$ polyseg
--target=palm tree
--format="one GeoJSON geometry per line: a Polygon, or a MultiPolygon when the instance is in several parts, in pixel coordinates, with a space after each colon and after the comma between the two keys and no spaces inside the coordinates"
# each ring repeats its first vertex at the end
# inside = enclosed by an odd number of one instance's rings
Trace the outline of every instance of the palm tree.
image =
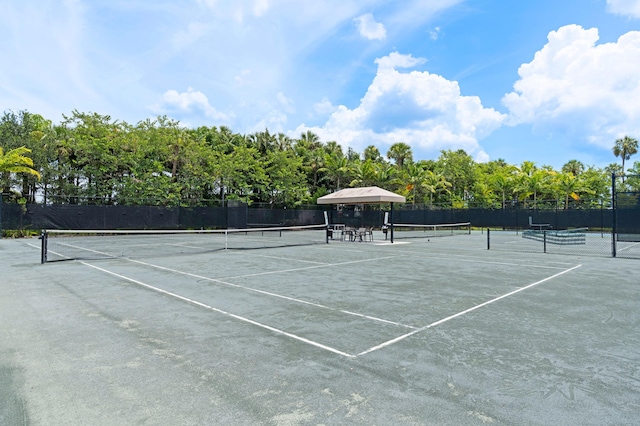
{"type": "Polygon", "coordinates": [[[388,159],[393,159],[395,163],[398,168],[402,168],[405,162],[411,162],[413,158],[412,157],[412,152],[411,147],[407,144],[403,142],[397,142],[391,146],[386,155],[388,159]]]}
{"type": "Polygon", "coordinates": [[[577,176],[581,174],[584,170],[584,165],[583,163],[579,161],[574,159],[575,160],[571,160],[564,165],[563,164],[562,171],[564,173],[569,173],[573,175],[573,176],[577,176]]]}
{"type": "Polygon", "coordinates": [[[630,157],[638,152],[638,140],[628,136],[625,136],[616,140],[613,148],[613,152],[616,157],[621,157],[622,161],[622,173],[625,173],[624,165],[626,160],[630,159],[630,157]]]}
{"type": "Polygon", "coordinates": [[[425,182],[429,171],[422,167],[422,165],[418,163],[410,163],[406,168],[406,172],[405,177],[407,184],[408,182],[407,188],[411,191],[412,195],[411,198],[414,206],[418,197],[419,191],[425,186],[425,182]]]}
{"type": "Polygon", "coordinates": [[[298,140],[302,145],[306,146],[309,150],[313,150],[319,148],[322,144],[318,135],[308,129],[307,132],[301,134],[298,140]]]}
{"type": "Polygon", "coordinates": [[[310,154],[308,159],[305,165],[311,173],[312,177],[312,192],[316,192],[318,181],[318,176],[320,172],[325,171],[325,162],[324,164],[325,156],[321,149],[314,149],[310,154]]]}
{"type": "Polygon", "coordinates": [[[347,158],[340,153],[334,152],[334,153],[326,155],[325,160],[325,169],[327,176],[330,181],[334,183],[336,191],[341,189],[341,184],[348,174],[349,170],[349,166],[347,158]]]}
{"type": "Polygon", "coordinates": [[[438,194],[440,192],[449,192],[449,188],[453,185],[445,179],[444,175],[438,174],[430,170],[428,170],[426,174],[425,179],[423,183],[423,187],[429,192],[430,200],[430,208],[433,204],[433,198],[434,194],[438,194]]]}
{"type": "Polygon", "coordinates": [[[2,147],[0,147],[0,173],[25,173],[40,177],[39,172],[33,168],[34,166],[33,160],[25,155],[30,153],[32,151],[24,146],[6,152],[5,154],[2,147]]]}
{"type": "Polygon", "coordinates": [[[374,162],[377,168],[377,174],[375,184],[380,187],[389,190],[395,190],[394,186],[397,182],[396,176],[398,172],[397,168],[387,162],[374,162]]]}
{"type": "Polygon", "coordinates": [[[567,172],[557,175],[555,180],[555,184],[560,194],[562,194],[564,198],[564,209],[568,209],[570,197],[577,201],[580,197],[579,198],[578,192],[592,192],[585,188],[582,183],[581,180],[571,173],[565,173],[567,172]]]}
{"type": "Polygon", "coordinates": [[[507,168],[503,168],[501,171],[497,172],[492,176],[490,180],[493,187],[496,190],[501,194],[502,200],[502,209],[504,210],[506,207],[506,199],[507,193],[511,193],[514,188],[514,178],[507,168]]]}
{"type": "Polygon", "coordinates": [[[343,151],[341,146],[335,141],[330,141],[325,144],[324,148],[327,154],[332,155],[334,154],[337,155],[344,157],[343,151]]]}
{"type": "Polygon", "coordinates": [[[282,132],[281,132],[277,134],[275,143],[278,150],[282,151],[286,151],[291,150],[291,149],[293,145],[293,140],[282,132]]]}
{"type": "Polygon", "coordinates": [[[375,163],[370,160],[363,161],[357,162],[352,165],[352,171],[354,174],[354,179],[350,183],[350,187],[367,186],[371,186],[376,182],[377,178],[377,169],[375,163]]]}
{"type": "Polygon", "coordinates": [[[382,156],[379,151],[378,148],[373,145],[368,145],[365,149],[363,153],[363,159],[365,160],[369,159],[375,162],[379,162],[383,160],[382,156]]]}
{"type": "Polygon", "coordinates": [[[548,175],[549,175],[547,171],[543,169],[530,170],[530,174],[526,173],[521,173],[519,176],[519,184],[517,188],[520,192],[521,197],[526,201],[527,197],[533,196],[533,208],[537,209],[537,202],[538,194],[540,194],[544,188],[548,175]]]}

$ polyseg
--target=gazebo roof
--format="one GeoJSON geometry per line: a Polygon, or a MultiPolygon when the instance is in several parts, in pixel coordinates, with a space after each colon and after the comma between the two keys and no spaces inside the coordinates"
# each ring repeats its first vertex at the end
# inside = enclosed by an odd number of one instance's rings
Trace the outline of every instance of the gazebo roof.
{"type": "Polygon", "coordinates": [[[372,187],[348,188],[326,195],[317,199],[317,204],[358,204],[393,203],[403,203],[407,201],[405,197],[375,186],[372,187]]]}

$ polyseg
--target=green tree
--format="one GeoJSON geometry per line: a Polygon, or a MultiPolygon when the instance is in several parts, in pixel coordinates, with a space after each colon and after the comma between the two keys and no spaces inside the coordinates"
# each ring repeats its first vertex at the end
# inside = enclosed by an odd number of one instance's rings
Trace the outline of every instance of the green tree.
{"type": "Polygon", "coordinates": [[[291,207],[302,203],[308,194],[308,187],[306,184],[306,177],[302,165],[302,159],[296,156],[290,151],[277,151],[271,153],[267,158],[267,162],[264,172],[266,179],[266,191],[269,196],[269,202],[285,204],[291,207]]]}
{"type": "Polygon", "coordinates": [[[551,189],[548,187],[549,179],[549,171],[545,169],[539,169],[531,162],[525,161],[521,167],[521,171],[517,178],[516,191],[520,194],[520,198],[526,202],[526,201],[532,197],[533,201],[533,209],[537,208],[538,197],[543,191],[551,189]]]}
{"type": "Polygon", "coordinates": [[[308,153],[304,166],[309,172],[311,187],[310,189],[312,193],[315,193],[317,189],[320,174],[325,170],[325,153],[321,148],[317,148],[312,151],[308,153]]]}
{"type": "Polygon", "coordinates": [[[455,151],[449,150],[442,150],[437,162],[437,168],[441,174],[445,177],[447,181],[451,183],[451,190],[454,197],[464,202],[469,199],[470,191],[475,186],[476,176],[476,164],[471,156],[467,154],[463,149],[455,151]]]}
{"type": "Polygon", "coordinates": [[[392,144],[386,155],[388,159],[393,160],[398,168],[402,168],[406,162],[413,162],[413,156],[411,148],[409,145],[403,142],[399,142],[392,144]]]}
{"type": "Polygon", "coordinates": [[[562,170],[563,173],[569,173],[575,176],[579,176],[584,170],[584,165],[583,163],[579,161],[574,159],[575,160],[571,160],[563,165],[562,170]]]}
{"type": "Polygon", "coordinates": [[[382,162],[383,158],[378,148],[373,145],[368,145],[365,149],[363,153],[363,159],[365,160],[369,159],[374,162],[382,162]]]}
{"type": "Polygon", "coordinates": [[[512,166],[506,166],[497,170],[494,174],[490,175],[489,181],[494,191],[500,194],[502,210],[506,208],[507,195],[512,195],[516,185],[516,179],[515,174],[516,168],[512,166]]]}
{"type": "Polygon", "coordinates": [[[358,161],[353,163],[351,167],[354,177],[350,184],[351,187],[364,187],[371,186],[375,184],[377,180],[377,172],[376,163],[370,160],[363,161],[358,161]]]}
{"type": "Polygon", "coordinates": [[[380,162],[373,162],[376,168],[376,178],[373,184],[385,189],[392,191],[397,191],[398,180],[397,176],[398,174],[398,170],[396,167],[385,161],[380,162]]]}
{"type": "Polygon", "coordinates": [[[433,206],[434,197],[441,193],[449,193],[449,189],[452,185],[443,175],[435,172],[429,169],[426,174],[425,179],[423,185],[429,195],[429,203],[430,207],[433,206]]]}
{"type": "Polygon", "coordinates": [[[630,157],[638,152],[638,141],[630,136],[625,136],[616,140],[613,148],[613,152],[616,157],[620,157],[622,160],[622,173],[625,174],[625,161],[630,159],[630,157]]]}
{"type": "Polygon", "coordinates": [[[40,176],[39,172],[33,168],[33,161],[27,154],[31,153],[31,150],[25,147],[21,147],[10,150],[6,152],[0,146],[0,173],[26,173],[35,176],[39,178],[40,176]]]}
{"type": "Polygon", "coordinates": [[[632,191],[636,192],[640,191],[640,160],[633,163],[633,167],[628,170],[631,175],[627,180],[627,183],[632,191]]]}
{"type": "Polygon", "coordinates": [[[0,119],[0,146],[7,152],[17,148],[26,148],[30,150],[29,157],[33,162],[33,169],[37,170],[41,175],[40,177],[29,173],[12,174],[7,172],[0,174],[0,188],[6,191],[13,187],[21,187],[21,195],[28,202],[34,202],[38,189],[43,188],[46,195],[46,185],[48,174],[48,158],[51,150],[46,147],[51,141],[54,133],[52,123],[39,115],[23,111],[16,113],[8,110],[0,119]]]}
{"type": "Polygon", "coordinates": [[[423,194],[422,192],[426,184],[428,173],[429,171],[424,168],[422,164],[418,163],[410,163],[405,168],[405,172],[402,178],[405,180],[405,186],[410,194],[409,198],[414,206],[417,200],[418,201],[422,202],[423,194]]]}
{"type": "Polygon", "coordinates": [[[334,152],[325,156],[325,170],[329,181],[333,184],[332,189],[339,190],[341,189],[341,184],[347,179],[349,171],[349,163],[346,157],[340,152],[334,152]]]}
{"type": "Polygon", "coordinates": [[[306,151],[312,151],[322,146],[322,143],[318,135],[309,130],[307,132],[301,133],[300,137],[296,140],[294,144],[299,155],[304,157],[306,151]]]}
{"type": "Polygon", "coordinates": [[[563,172],[554,176],[554,183],[557,188],[559,194],[564,197],[564,209],[568,209],[569,207],[570,198],[577,202],[580,198],[579,192],[592,192],[584,186],[581,178],[569,172],[563,172]]]}

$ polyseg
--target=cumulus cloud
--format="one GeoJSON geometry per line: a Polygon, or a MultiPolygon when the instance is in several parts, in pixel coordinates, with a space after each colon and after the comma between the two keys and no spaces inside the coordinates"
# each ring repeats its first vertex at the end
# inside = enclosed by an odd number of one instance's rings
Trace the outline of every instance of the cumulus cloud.
{"type": "Polygon", "coordinates": [[[372,14],[368,13],[360,16],[354,19],[354,21],[358,29],[361,36],[370,40],[384,40],[387,34],[385,26],[381,23],[376,22],[372,14]]]}
{"type": "Polygon", "coordinates": [[[548,34],[548,42],[534,57],[530,63],[523,64],[518,71],[520,78],[514,85],[514,91],[504,96],[503,103],[510,111],[510,124],[529,123],[552,133],[558,131],[582,138],[601,147],[610,147],[611,141],[621,135],[640,133],[640,105],[637,101],[640,97],[640,32],[630,32],[623,35],[615,43],[596,44],[599,38],[598,29],[585,29],[576,25],[568,25],[548,34]]]}
{"type": "Polygon", "coordinates": [[[607,0],[607,10],[611,13],[620,15],[627,16],[634,18],[640,18],[640,0],[607,0]]]}
{"type": "Polygon", "coordinates": [[[189,87],[187,91],[180,93],[175,90],[168,90],[163,94],[161,103],[151,108],[158,113],[189,114],[198,113],[208,118],[224,122],[228,122],[230,118],[228,115],[220,112],[210,105],[208,97],[203,93],[194,89],[189,87]]]}
{"type": "Polygon", "coordinates": [[[328,115],[335,111],[336,107],[330,102],[328,98],[324,97],[321,101],[314,104],[313,107],[314,112],[319,115],[324,116],[328,115]]]}
{"type": "Polygon", "coordinates": [[[415,151],[436,153],[440,149],[464,149],[471,154],[479,154],[483,160],[487,155],[482,153],[478,140],[488,135],[503,123],[505,116],[495,110],[483,107],[478,96],[462,96],[458,83],[425,71],[400,72],[398,68],[408,68],[424,63],[423,59],[395,52],[376,60],[378,67],[377,74],[357,108],[350,109],[343,105],[337,107],[323,126],[311,128],[300,126],[293,132],[298,134],[307,130],[315,131],[323,140],[336,140],[359,151],[372,144],[382,147],[401,141],[410,144],[415,151]]]}

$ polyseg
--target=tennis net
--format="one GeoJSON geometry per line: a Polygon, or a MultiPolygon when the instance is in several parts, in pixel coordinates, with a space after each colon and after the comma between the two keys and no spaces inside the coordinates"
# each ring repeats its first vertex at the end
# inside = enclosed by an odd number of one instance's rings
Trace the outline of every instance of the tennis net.
{"type": "Polygon", "coordinates": [[[301,226],[216,230],[44,230],[41,235],[41,263],[65,260],[120,258],[141,258],[196,254],[230,249],[234,250],[270,248],[308,245],[326,243],[326,225],[309,225],[301,226]]]}
{"type": "Polygon", "coordinates": [[[468,221],[464,223],[442,224],[434,224],[430,225],[420,224],[394,224],[394,238],[400,239],[407,238],[425,238],[440,237],[458,235],[471,233],[471,225],[468,221]]]}

